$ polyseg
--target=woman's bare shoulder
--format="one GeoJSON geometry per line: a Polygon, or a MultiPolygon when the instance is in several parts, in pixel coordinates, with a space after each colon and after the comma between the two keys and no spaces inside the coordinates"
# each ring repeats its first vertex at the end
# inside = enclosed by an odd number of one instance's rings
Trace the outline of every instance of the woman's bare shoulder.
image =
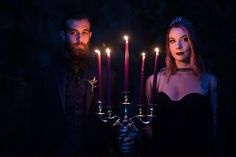
{"type": "MultiPolygon", "coordinates": [[[[166,72],[164,68],[162,68],[157,74],[157,80],[158,80],[167,74],[166,73],[166,72]]],[[[147,78],[147,82],[152,82],[153,80],[154,74],[152,74],[147,78]]]]}
{"type": "Polygon", "coordinates": [[[212,89],[217,88],[218,81],[216,76],[212,74],[208,73],[205,73],[204,76],[206,78],[208,78],[211,88],[214,88],[212,89]]]}

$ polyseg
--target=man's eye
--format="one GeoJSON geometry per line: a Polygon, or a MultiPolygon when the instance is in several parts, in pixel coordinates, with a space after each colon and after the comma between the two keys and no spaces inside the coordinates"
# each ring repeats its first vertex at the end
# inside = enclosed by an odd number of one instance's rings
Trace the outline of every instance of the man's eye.
{"type": "Polygon", "coordinates": [[[82,32],[82,35],[88,35],[88,32],[82,32]]]}
{"type": "Polygon", "coordinates": [[[78,33],[74,31],[71,31],[70,34],[72,35],[76,35],[78,33]]]}

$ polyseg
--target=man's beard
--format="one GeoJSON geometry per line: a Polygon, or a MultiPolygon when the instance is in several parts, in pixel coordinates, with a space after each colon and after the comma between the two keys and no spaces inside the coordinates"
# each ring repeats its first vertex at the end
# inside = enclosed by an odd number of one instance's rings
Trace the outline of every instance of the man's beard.
{"type": "Polygon", "coordinates": [[[70,59],[73,61],[71,62],[78,63],[82,62],[87,61],[89,48],[89,44],[79,43],[73,44],[67,43],[67,47],[69,52],[70,59]]]}
{"type": "Polygon", "coordinates": [[[88,50],[89,44],[80,43],[70,44],[68,42],[68,47],[69,51],[73,57],[78,58],[80,58],[88,55],[88,50]]]}

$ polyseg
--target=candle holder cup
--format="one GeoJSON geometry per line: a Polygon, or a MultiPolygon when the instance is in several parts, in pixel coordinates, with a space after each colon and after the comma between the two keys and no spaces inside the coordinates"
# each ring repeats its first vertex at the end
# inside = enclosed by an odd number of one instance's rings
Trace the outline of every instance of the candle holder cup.
{"type": "Polygon", "coordinates": [[[115,120],[115,122],[113,122],[113,126],[114,126],[118,123],[119,119],[119,116],[115,115],[113,115],[111,106],[107,106],[107,110],[106,112],[102,112],[104,111],[104,104],[106,104],[106,103],[101,101],[97,101],[98,111],[96,114],[97,114],[99,118],[102,122],[107,123],[115,120]]]}

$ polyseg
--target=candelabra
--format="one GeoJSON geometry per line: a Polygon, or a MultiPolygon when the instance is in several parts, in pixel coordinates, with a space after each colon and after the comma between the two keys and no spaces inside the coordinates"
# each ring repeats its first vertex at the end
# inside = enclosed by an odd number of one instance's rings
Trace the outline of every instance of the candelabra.
{"type": "MultiPolygon", "coordinates": [[[[103,107],[105,103],[100,100],[101,98],[101,91],[99,91],[99,100],[97,103],[98,107],[98,111],[97,114],[102,122],[109,122],[113,120],[115,120],[113,124],[114,126],[120,124],[125,125],[132,124],[134,127],[135,125],[134,119],[138,119],[141,123],[146,125],[150,123],[155,115],[153,114],[154,108],[154,104],[152,103],[148,105],[148,114],[143,114],[143,107],[147,105],[143,104],[138,104],[139,109],[138,110],[138,114],[134,116],[129,118],[127,112],[127,105],[130,105],[129,96],[130,93],[128,89],[129,81],[129,55],[128,40],[128,36],[126,35],[124,36],[125,42],[125,51],[124,72],[124,83],[123,100],[122,104],[124,108],[124,114],[123,118],[118,115],[114,115],[112,112],[111,104],[107,103],[107,111],[103,113],[103,107]]],[[[156,87],[157,68],[157,61],[159,53],[159,49],[157,46],[154,51],[156,52],[154,71],[153,85],[151,98],[151,102],[153,102],[154,95],[156,87]]],[[[144,70],[145,52],[144,52],[140,55],[142,55],[142,63],[140,73],[140,98],[142,98],[143,94],[144,74],[144,70]]],[[[108,94],[110,94],[110,51],[112,51],[108,48],[106,49],[107,57],[107,75],[108,85],[107,83],[108,94]]],[[[98,62],[99,86],[99,90],[101,90],[101,55],[100,50],[96,49],[95,51],[98,55],[98,62]]],[[[109,95],[108,98],[110,98],[109,95]]]]}
{"type": "MultiPolygon", "coordinates": [[[[106,49],[107,57],[107,83],[108,81],[107,88],[108,94],[107,111],[104,112],[103,110],[105,102],[101,102],[101,89],[102,85],[101,76],[101,54],[99,50],[97,48],[95,51],[98,55],[98,64],[99,96],[99,100],[97,103],[98,107],[98,111],[97,114],[102,122],[111,124],[114,126],[119,125],[124,128],[127,128],[132,127],[138,130],[136,126],[136,120],[142,124],[144,125],[148,125],[152,120],[155,116],[153,113],[154,111],[154,104],[152,103],[146,106],[148,107],[147,114],[144,114],[143,109],[146,105],[141,103],[137,105],[138,107],[138,114],[135,115],[131,117],[128,116],[127,106],[131,104],[130,100],[129,99],[129,95],[130,93],[128,89],[129,85],[129,55],[128,40],[128,36],[126,35],[124,36],[125,42],[125,50],[124,71],[124,83],[123,100],[122,104],[124,109],[124,115],[122,116],[117,115],[112,113],[112,109],[110,105],[110,81],[110,49],[108,48],[106,49]]],[[[140,102],[142,102],[144,79],[144,68],[145,56],[145,52],[143,52],[142,55],[142,62],[140,72],[140,102]]],[[[154,72],[153,85],[151,97],[151,102],[153,102],[154,95],[156,88],[157,65],[157,61],[159,53],[159,49],[155,48],[156,55],[155,60],[154,72]]]]}
{"type": "Polygon", "coordinates": [[[100,120],[105,123],[113,121],[112,124],[114,126],[121,124],[122,125],[128,125],[132,124],[132,126],[136,127],[135,124],[135,119],[136,119],[140,122],[145,125],[150,124],[152,120],[156,115],[153,114],[154,110],[154,104],[150,104],[146,106],[148,107],[147,115],[146,113],[145,115],[143,109],[146,105],[144,104],[138,104],[138,114],[135,115],[131,117],[128,116],[128,111],[127,106],[131,104],[129,100],[129,96],[130,92],[128,91],[124,91],[123,94],[123,101],[121,104],[123,105],[124,109],[124,113],[123,117],[120,116],[116,114],[113,114],[111,106],[107,106],[107,111],[104,112],[103,110],[105,102],[100,101],[100,99],[97,103],[98,107],[98,112],[96,113],[99,117],[100,120]]]}

